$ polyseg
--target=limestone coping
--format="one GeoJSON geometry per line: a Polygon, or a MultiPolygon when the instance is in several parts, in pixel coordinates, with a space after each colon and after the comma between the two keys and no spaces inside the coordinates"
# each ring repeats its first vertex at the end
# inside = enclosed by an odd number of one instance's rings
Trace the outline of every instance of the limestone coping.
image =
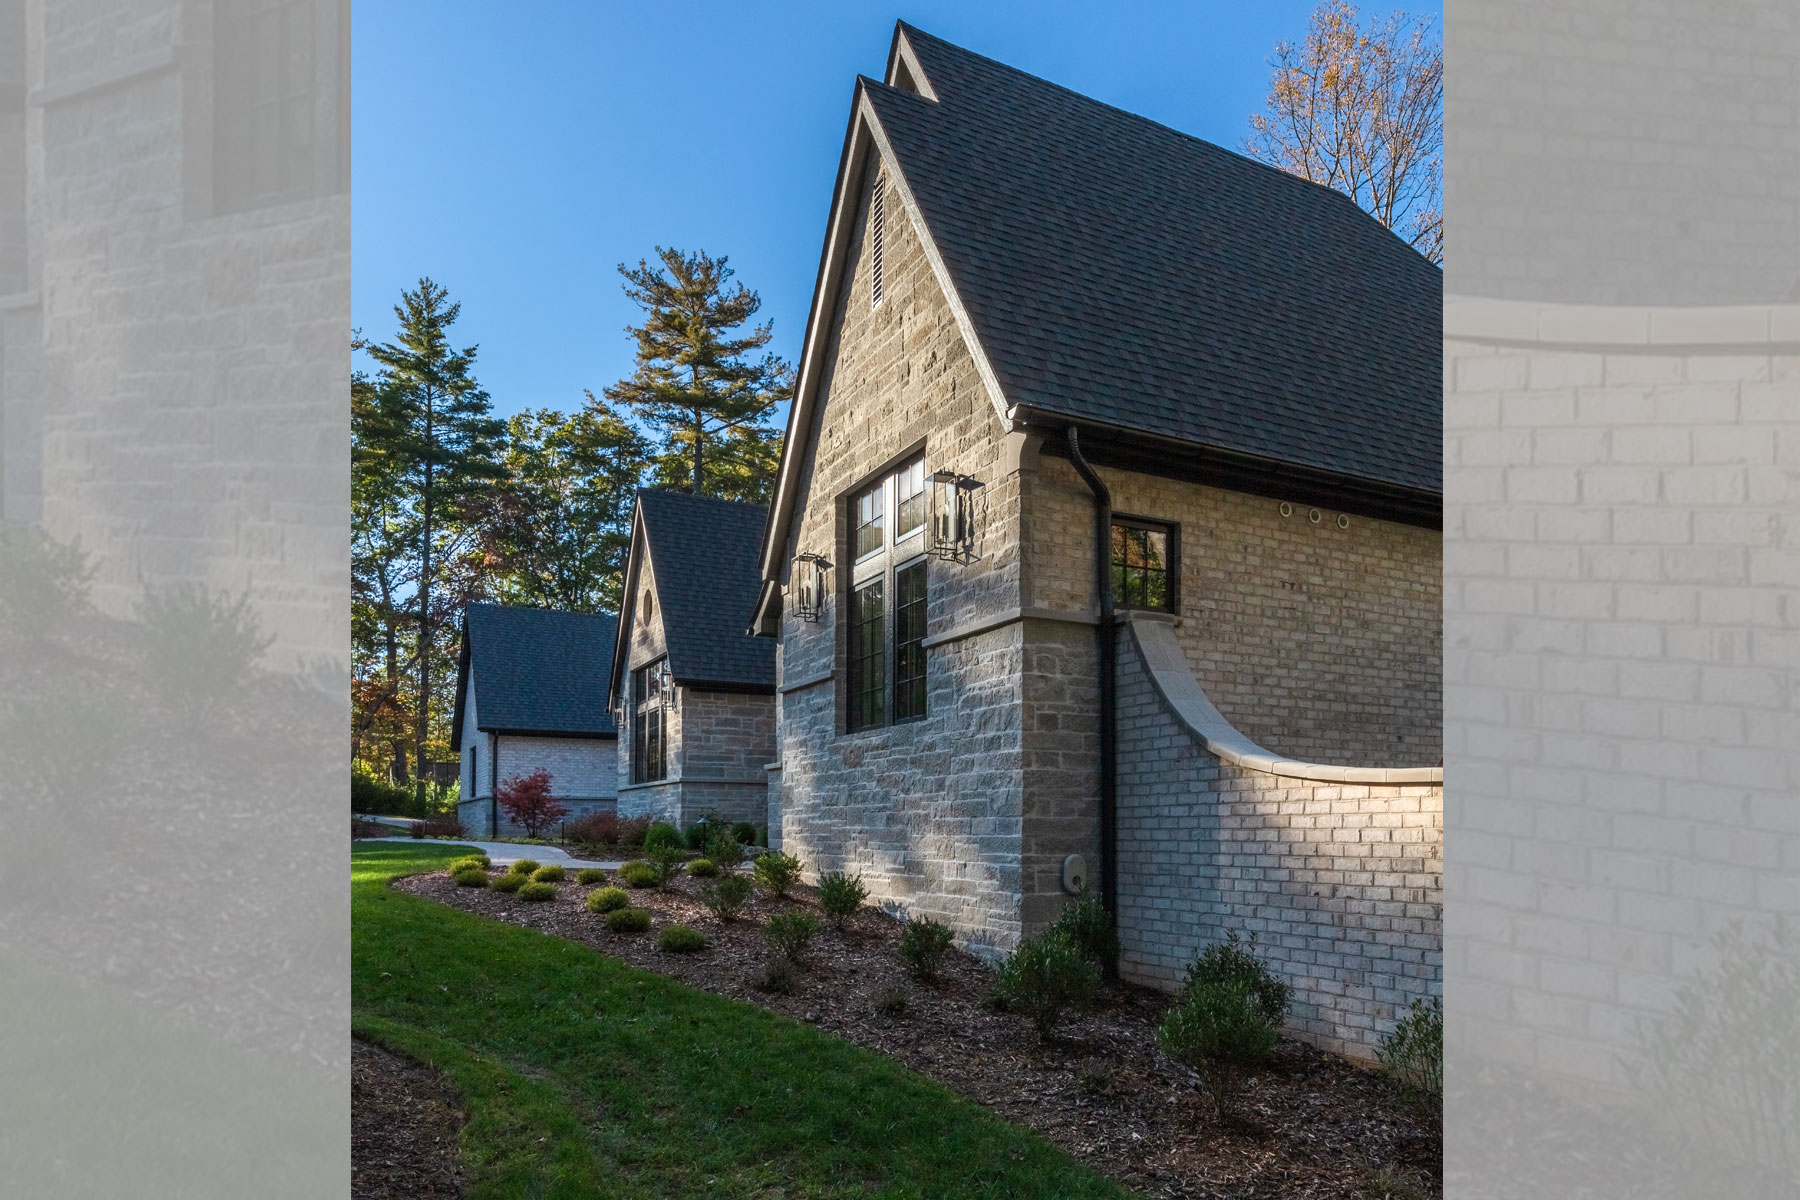
{"type": "Polygon", "coordinates": [[[1361,784],[1442,784],[1443,767],[1356,767],[1298,761],[1282,757],[1256,743],[1230,723],[1211,702],[1191,670],[1185,652],[1176,635],[1172,618],[1165,614],[1130,612],[1123,615],[1155,686],[1174,713],[1210,752],[1224,761],[1243,768],[1284,777],[1316,781],[1361,784]]]}
{"type": "Polygon", "coordinates": [[[1445,339],[1579,352],[1658,354],[1793,354],[1800,351],[1800,304],[1787,304],[1675,307],[1578,305],[1495,299],[1449,294],[1444,299],[1444,335],[1445,339]]]}

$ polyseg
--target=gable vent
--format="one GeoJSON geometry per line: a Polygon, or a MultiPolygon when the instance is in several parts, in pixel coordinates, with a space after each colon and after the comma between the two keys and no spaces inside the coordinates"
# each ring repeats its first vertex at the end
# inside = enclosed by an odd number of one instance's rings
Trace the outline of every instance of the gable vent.
{"type": "Polygon", "coordinates": [[[884,215],[886,186],[885,179],[878,179],[872,200],[870,221],[871,257],[871,308],[878,307],[883,300],[883,264],[885,219],[884,215]]]}

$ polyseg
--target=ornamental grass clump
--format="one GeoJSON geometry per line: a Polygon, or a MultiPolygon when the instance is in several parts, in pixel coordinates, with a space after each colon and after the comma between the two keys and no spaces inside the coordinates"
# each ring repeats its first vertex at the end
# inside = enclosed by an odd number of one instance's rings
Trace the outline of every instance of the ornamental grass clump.
{"type": "Polygon", "coordinates": [[[579,884],[590,885],[605,883],[607,876],[604,870],[597,868],[584,868],[577,872],[576,879],[579,884]]]}
{"type": "Polygon", "coordinates": [[[521,900],[532,902],[546,902],[554,899],[557,893],[556,885],[545,882],[526,882],[519,888],[518,895],[521,900]]]}
{"type": "Polygon", "coordinates": [[[798,964],[810,944],[821,928],[821,922],[809,912],[802,910],[777,914],[768,918],[762,928],[763,938],[773,952],[792,963],[798,964]]]}
{"type": "Polygon", "coordinates": [[[703,934],[689,926],[680,924],[665,926],[659,937],[659,946],[663,951],[673,953],[692,953],[705,949],[707,942],[703,934]]]}
{"type": "Polygon", "coordinates": [[[750,894],[752,885],[749,880],[740,875],[725,875],[700,887],[699,894],[702,901],[715,916],[722,921],[734,921],[742,912],[750,894]]]}
{"type": "Polygon", "coordinates": [[[897,948],[897,955],[916,977],[928,981],[936,980],[943,960],[953,944],[953,933],[949,927],[933,919],[915,917],[908,920],[902,931],[897,948]]]}
{"type": "Polygon", "coordinates": [[[1384,1072],[1401,1090],[1403,1097],[1410,1103],[1426,1107],[1441,1101],[1443,1086],[1443,1016],[1441,999],[1433,998],[1415,1000],[1393,1030],[1383,1038],[1378,1049],[1378,1059],[1384,1072]]]}
{"type": "Polygon", "coordinates": [[[868,894],[860,875],[852,876],[842,872],[832,872],[821,876],[818,888],[818,899],[821,910],[831,919],[836,927],[841,930],[847,920],[860,909],[868,894]]]}
{"type": "Polygon", "coordinates": [[[796,858],[777,852],[772,852],[758,857],[753,864],[753,871],[757,884],[772,898],[783,898],[789,889],[798,879],[802,864],[796,858]]]}
{"type": "Polygon", "coordinates": [[[549,864],[539,867],[531,874],[532,881],[544,883],[558,883],[565,880],[565,868],[557,864],[549,864]]]}
{"type": "Polygon", "coordinates": [[[1009,1010],[1026,1015],[1044,1041],[1050,1041],[1058,1024],[1069,1010],[1085,1010],[1092,1005],[1101,985],[1101,970],[1067,934],[1053,930],[1025,939],[1000,970],[996,989],[1009,1010]]]}
{"type": "Polygon", "coordinates": [[[1158,1046],[1167,1054],[1197,1072],[1221,1119],[1231,1114],[1249,1076],[1265,1062],[1277,1043],[1277,1032],[1252,984],[1242,976],[1202,980],[1185,988],[1157,1031],[1158,1046]]]}
{"type": "Polygon", "coordinates": [[[1119,952],[1119,942],[1112,914],[1107,911],[1099,896],[1089,891],[1083,891],[1074,902],[1065,907],[1051,928],[1071,941],[1084,956],[1108,976],[1116,974],[1119,952]]]}
{"type": "Polygon", "coordinates": [[[486,887],[489,882],[488,873],[478,865],[469,865],[454,873],[451,877],[457,886],[475,888],[486,887]]]}
{"type": "Polygon", "coordinates": [[[528,876],[515,872],[507,872],[493,877],[490,881],[490,886],[495,890],[505,893],[517,893],[528,881],[528,876]]]}
{"type": "Polygon", "coordinates": [[[617,933],[636,933],[648,931],[651,923],[649,912],[640,908],[626,907],[609,912],[606,918],[606,925],[609,931],[617,933]]]}
{"type": "Polygon", "coordinates": [[[629,903],[629,893],[622,888],[614,887],[603,887],[589,894],[586,904],[589,911],[599,914],[609,913],[627,907],[629,903]]]}
{"type": "Polygon", "coordinates": [[[621,880],[630,888],[648,888],[658,886],[659,879],[657,871],[650,863],[640,860],[634,860],[623,865],[618,873],[621,880]]]}
{"type": "Polygon", "coordinates": [[[699,858],[690,861],[687,865],[687,872],[691,877],[702,878],[716,877],[719,873],[719,867],[711,860],[704,858],[699,858]]]}

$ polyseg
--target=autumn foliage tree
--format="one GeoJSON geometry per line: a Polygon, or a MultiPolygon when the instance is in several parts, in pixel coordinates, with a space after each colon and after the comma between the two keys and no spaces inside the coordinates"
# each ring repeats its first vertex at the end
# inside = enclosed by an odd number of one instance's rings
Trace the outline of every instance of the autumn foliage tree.
{"type": "Polygon", "coordinates": [[[1249,156],[1344,193],[1433,262],[1442,263],[1442,44],[1428,23],[1403,13],[1361,23],[1356,8],[1343,0],[1324,0],[1311,16],[1307,35],[1301,44],[1279,43],[1270,64],[1274,69],[1265,112],[1251,117],[1251,133],[1242,147],[1249,156]]]}
{"type": "Polygon", "coordinates": [[[552,775],[541,768],[527,775],[511,777],[501,782],[496,789],[497,802],[513,822],[524,829],[529,837],[538,838],[568,815],[568,809],[551,795],[552,775]]]}

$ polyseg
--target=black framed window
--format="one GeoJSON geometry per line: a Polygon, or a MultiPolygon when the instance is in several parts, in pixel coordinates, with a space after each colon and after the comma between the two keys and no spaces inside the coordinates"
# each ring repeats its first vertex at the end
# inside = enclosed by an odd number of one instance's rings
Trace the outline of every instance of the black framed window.
{"type": "Polygon", "coordinates": [[[893,714],[895,722],[917,719],[926,715],[926,657],[923,643],[926,627],[926,560],[921,559],[895,570],[895,612],[893,714]]]}
{"type": "Polygon", "coordinates": [[[1167,524],[1123,518],[1114,520],[1111,531],[1111,581],[1115,604],[1119,607],[1174,611],[1176,606],[1176,583],[1178,575],[1175,563],[1178,541],[1176,527],[1167,524]]]}
{"type": "Polygon", "coordinates": [[[666,658],[633,671],[631,693],[633,708],[632,739],[632,777],[634,783],[654,782],[667,778],[666,710],[672,693],[666,658]]]}
{"type": "Polygon", "coordinates": [[[885,674],[886,656],[884,578],[878,577],[855,589],[852,596],[849,635],[849,729],[856,730],[885,723],[885,674]]]}
{"type": "Polygon", "coordinates": [[[854,557],[859,560],[884,548],[885,500],[885,480],[865,490],[855,498],[853,539],[854,557]]]}

